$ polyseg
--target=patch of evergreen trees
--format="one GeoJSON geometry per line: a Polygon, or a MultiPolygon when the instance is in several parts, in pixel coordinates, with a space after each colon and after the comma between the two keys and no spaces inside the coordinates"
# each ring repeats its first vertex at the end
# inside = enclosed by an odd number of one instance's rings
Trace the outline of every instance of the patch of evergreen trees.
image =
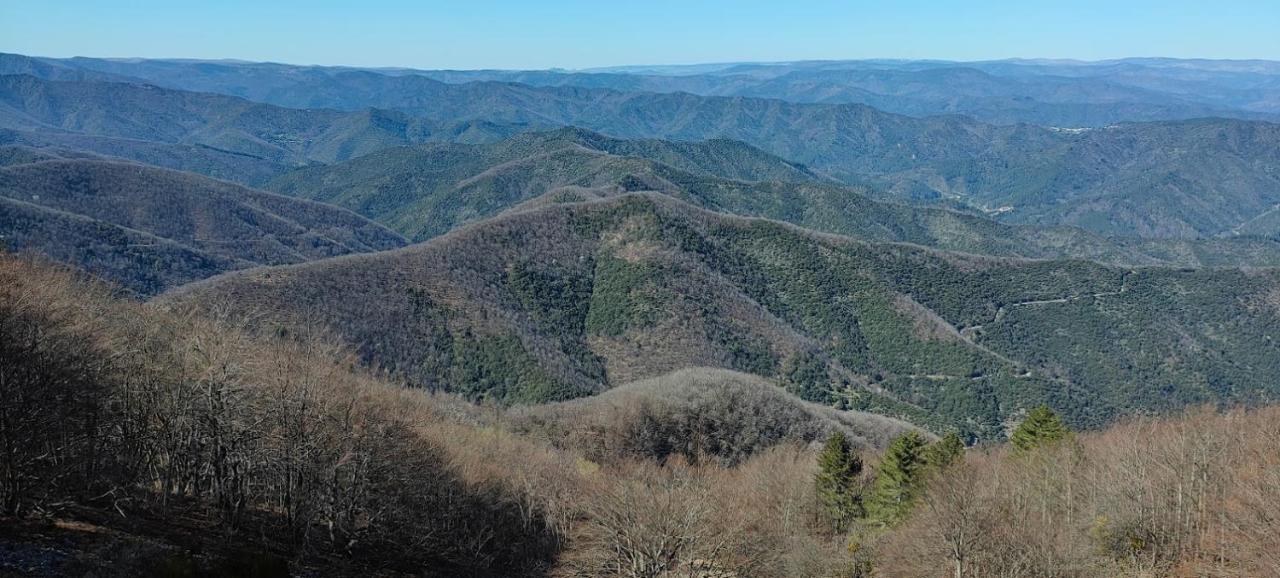
{"type": "MultiPolygon", "coordinates": [[[[836,433],[829,437],[818,458],[819,470],[815,477],[818,498],[825,513],[837,531],[848,531],[860,525],[867,529],[888,528],[897,525],[910,515],[931,477],[963,459],[966,446],[958,433],[952,432],[932,444],[921,432],[913,430],[898,437],[889,445],[876,468],[872,482],[866,479],[864,462],[842,433],[836,433]]],[[[1070,438],[1071,433],[1059,416],[1045,405],[1032,410],[1010,438],[1016,452],[1022,454],[1031,453],[1070,438]]]]}

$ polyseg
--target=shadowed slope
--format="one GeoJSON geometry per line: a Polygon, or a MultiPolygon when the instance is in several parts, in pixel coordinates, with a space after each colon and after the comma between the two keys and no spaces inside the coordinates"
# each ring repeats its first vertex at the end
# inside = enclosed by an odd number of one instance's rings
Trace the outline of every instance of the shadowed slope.
{"type": "Polygon", "coordinates": [[[111,161],[55,159],[0,168],[0,200],[6,208],[0,219],[0,235],[11,249],[36,250],[80,266],[146,295],[224,271],[252,266],[292,263],[351,253],[383,250],[404,245],[400,236],[357,215],[338,208],[262,192],[194,175],[141,165],[111,161]]]}

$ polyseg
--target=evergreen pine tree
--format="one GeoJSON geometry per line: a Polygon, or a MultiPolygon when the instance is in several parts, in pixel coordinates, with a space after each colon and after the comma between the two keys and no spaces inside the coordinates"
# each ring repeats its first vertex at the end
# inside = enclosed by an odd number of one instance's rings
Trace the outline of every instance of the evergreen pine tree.
{"type": "Polygon", "coordinates": [[[930,445],[926,452],[926,461],[929,467],[936,470],[944,469],[961,459],[965,450],[965,445],[957,432],[951,432],[938,441],[930,445]]]}
{"type": "Polygon", "coordinates": [[[878,469],[875,485],[868,507],[868,514],[884,525],[893,525],[902,520],[910,511],[920,488],[926,464],[927,444],[924,437],[918,431],[909,431],[896,439],[887,449],[878,469]]]}
{"type": "Polygon", "coordinates": [[[836,526],[837,531],[844,531],[853,520],[864,515],[863,501],[859,480],[864,465],[842,432],[836,432],[829,437],[818,459],[819,467],[815,480],[818,497],[825,511],[836,526]]]}
{"type": "Polygon", "coordinates": [[[1059,442],[1069,437],[1071,432],[1058,415],[1046,406],[1040,406],[1030,411],[1024,421],[1018,426],[1010,437],[1010,442],[1018,453],[1027,453],[1039,448],[1059,442]]]}

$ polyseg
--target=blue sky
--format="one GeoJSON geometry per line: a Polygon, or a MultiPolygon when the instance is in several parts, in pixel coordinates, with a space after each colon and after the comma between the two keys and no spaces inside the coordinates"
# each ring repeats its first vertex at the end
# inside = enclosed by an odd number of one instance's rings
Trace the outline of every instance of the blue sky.
{"type": "Polygon", "coordinates": [[[1131,56],[1280,59],[1280,0],[1084,0],[1044,2],[1036,0],[907,0],[870,2],[853,0],[647,0],[365,0],[361,1],[295,0],[0,0],[0,51],[49,56],[234,58],[308,64],[441,68],[580,68],[606,65],[861,58],[928,58],[970,60],[1021,57],[1101,59],[1131,56]]]}

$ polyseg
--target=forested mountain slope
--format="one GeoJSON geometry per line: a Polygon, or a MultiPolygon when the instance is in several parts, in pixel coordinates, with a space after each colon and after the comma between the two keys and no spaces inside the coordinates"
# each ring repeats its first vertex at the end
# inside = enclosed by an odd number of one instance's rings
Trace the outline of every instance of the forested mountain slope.
{"type": "Polygon", "coordinates": [[[265,315],[285,321],[321,318],[373,364],[416,384],[455,391],[472,398],[532,403],[594,394],[621,383],[695,366],[724,367],[772,377],[806,399],[898,415],[940,429],[955,427],[984,439],[1002,436],[1004,420],[1023,408],[1046,402],[1065,411],[1074,424],[1096,425],[1124,412],[1217,400],[1258,400],[1276,394],[1273,376],[1280,372],[1280,346],[1272,335],[1280,322],[1275,271],[1116,269],[1081,261],[1022,261],[940,253],[912,246],[862,243],[801,230],[774,222],[735,218],[704,212],[664,196],[630,195],[605,201],[560,205],[498,217],[404,250],[231,274],[186,287],[162,299],[265,315]]]}
{"type": "MultiPolygon", "coordinates": [[[[33,250],[76,265],[140,293],[150,294],[225,271],[253,266],[293,263],[351,253],[383,250],[403,246],[403,238],[389,230],[343,209],[254,190],[192,174],[129,163],[102,160],[47,158],[0,168],[0,238],[10,250],[33,250]]],[[[31,151],[0,146],[0,150],[27,153],[31,151]]]]}
{"type": "Polygon", "coordinates": [[[662,173],[680,174],[686,179],[722,177],[725,183],[766,180],[799,183],[824,180],[803,168],[736,141],[679,142],[656,140],[620,140],[578,129],[569,128],[543,133],[527,133],[488,145],[434,143],[412,148],[391,148],[344,162],[291,171],[265,185],[276,192],[340,205],[390,225],[411,238],[421,240],[447,232],[462,223],[492,216],[530,199],[567,186],[595,188],[678,189],[662,173]]]}
{"type": "Polygon", "coordinates": [[[562,129],[543,133],[526,133],[488,145],[438,144],[384,150],[344,162],[295,170],[269,182],[265,187],[282,193],[339,205],[388,225],[411,239],[423,240],[514,208],[607,197],[631,191],[658,191],[707,209],[740,215],[766,217],[866,240],[907,242],[955,251],[1036,258],[1075,257],[1129,265],[1280,265],[1280,240],[1255,237],[1210,241],[1138,240],[1102,237],[1072,227],[1014,227],[972,214],[871,200],[874,188],[840,184],[741,143],[725,140],[694,142],[615,139],[580,129],[562,129]]]}
{"type": "Polygon", "coordinates": [[[163,142],[45,130],[20,130],[0,129],[0,146],[7,148],[17,147],[41,151],[48,155],[65,157],[77,153],[103,158],[112,158],[189,172],[253,186],[259,185],[278,175],[294,168],[294,164],[246,154],[217,149],[206,145],[163,142]]]}
{"type": "MultiPolygon", "coordinates": [[[[5,138],[23,144],[51,144],[94,150],[143,162],[165,164],[154,156],[188,154],[192,148],[225,164],[227,155],[243,156],[252,161],[286,167],[346,159],[390,146],[441,140],[487,140],[511,134],[512,130],[480,122],[431,122],[394,112],[378,110],[344,111],[321,109],[293,109],[252,102],[224,95],[179,91],[132,83],[92,81],[48,81],[25,75],[0,76],[0,127],[16,131],[5,138]],[[185,147],[174,149],[141,143],[156,143],[185,147]],[[113,140],[101,145],[101,139],[113,140]]],[[[175,168],[198,171],[214,161],[191,161],[175,168]]],[[[236,178],[244,183],[262,176],[252,173],[236,178]]],[[[228,171],[215,174],[229,178],[237,176],[228,171]]]]}
{"type": "Polygon", "coordinates": [[[1204,119],[1175,122],[1131,123],[1070,134],[1060,145],[1004,158],[986,158],[954,171],[926,169],[947,182],[939,190],[954,186],[990,208],[1009,207],[1003,218],[1011,222],[1069,224],[1106,234],[1134,235],[1153,238],[1187,238],[1234,235],[1244,232],[1277,236],[1280,230],[1272,226],[1247,228],[1258,215],[1280,206],[1280,124],[1216,119],[1204,119]]]}

